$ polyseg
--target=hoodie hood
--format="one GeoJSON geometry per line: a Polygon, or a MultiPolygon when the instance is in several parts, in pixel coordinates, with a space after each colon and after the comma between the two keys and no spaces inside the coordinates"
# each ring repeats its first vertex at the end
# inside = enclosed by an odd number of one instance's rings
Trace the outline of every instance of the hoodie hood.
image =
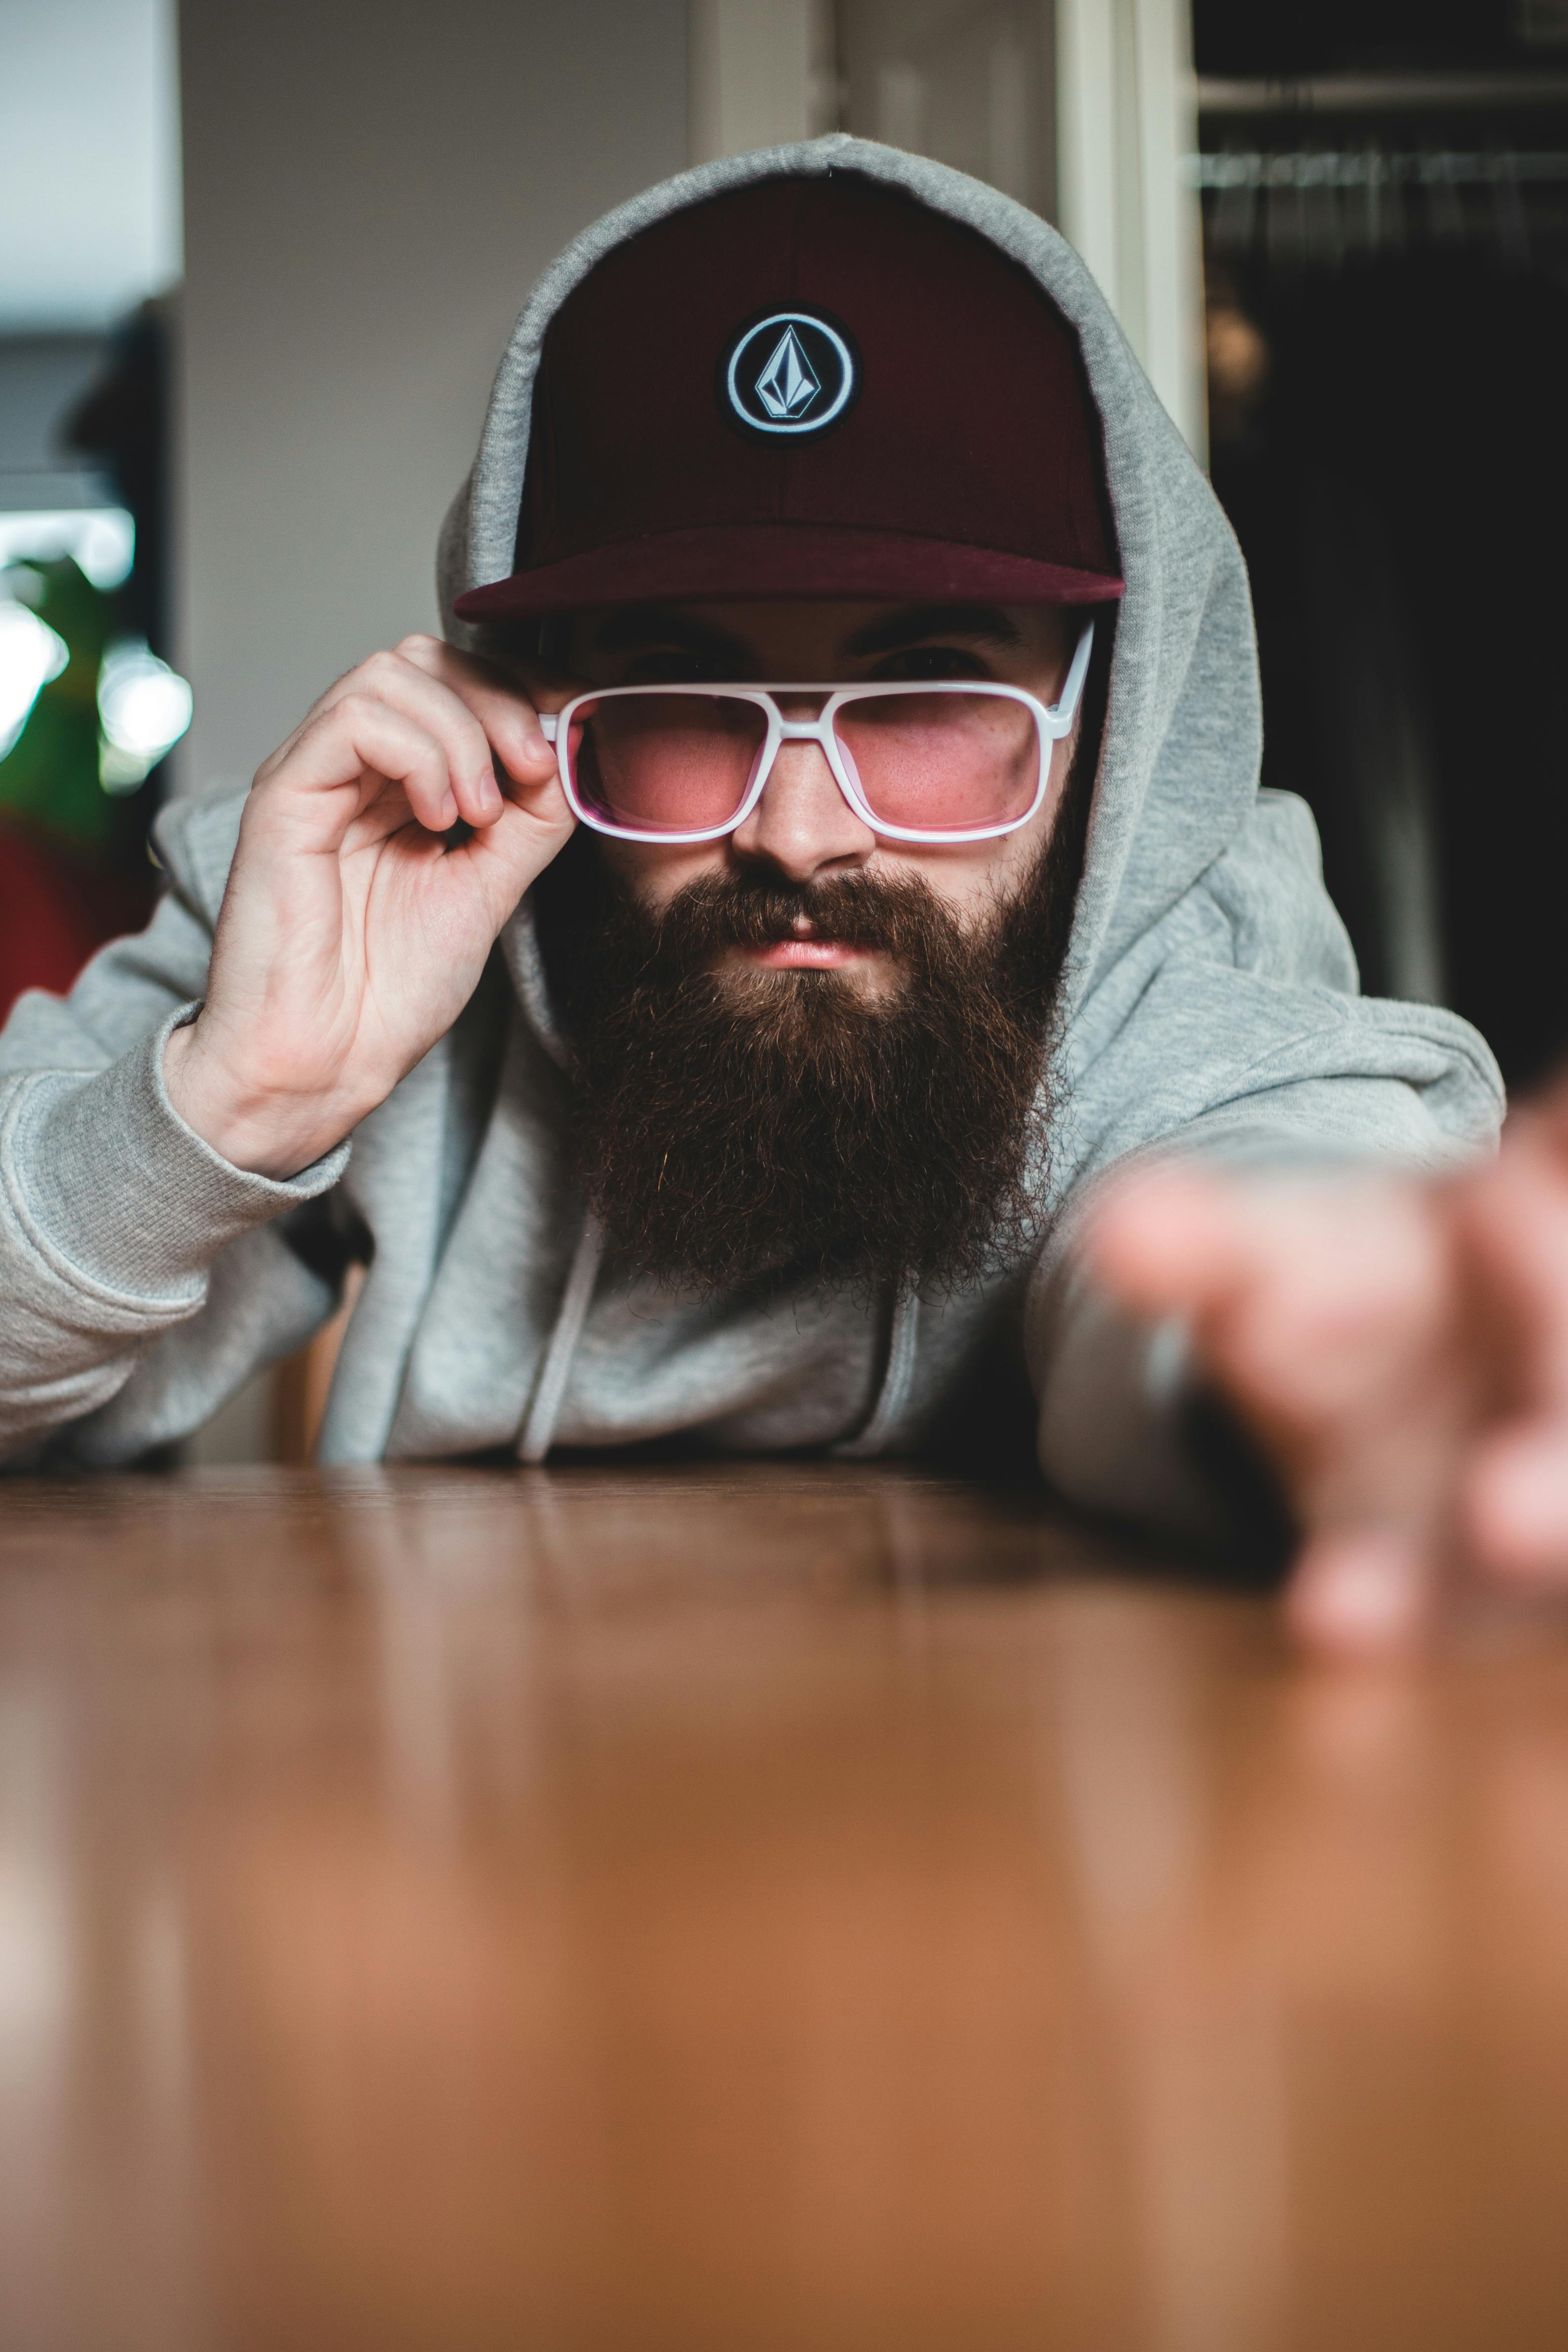
{"type": "Polygon", "coordinates": [[[1217,500],[1148,382],[1093,278],[1063,236],[1016,202],[952,169],[879,144],[838,135],[716,162],[671,179],[608,215],[574,240],[540,281],[518,321],[497,375],[476,465],[446,519],[437,562],[443,625],[452,642],[472,646],[478,634],[454,616],[456,597],[511,572],[528,455],[532,389],[547,329],[563,302],[604,256],[671,213],[765,177],[854,173],[899,191],[984,236],[1033,278],[1074,329],[1102,428],[1106,482],[1126,590],[1119,619],[1095,803],[1065,986],[1069,1018],[1100,979],[1171,908],[1237,835],[1256,802],[1262,732],[1255,647],[1244,562],[1217,500]]]}

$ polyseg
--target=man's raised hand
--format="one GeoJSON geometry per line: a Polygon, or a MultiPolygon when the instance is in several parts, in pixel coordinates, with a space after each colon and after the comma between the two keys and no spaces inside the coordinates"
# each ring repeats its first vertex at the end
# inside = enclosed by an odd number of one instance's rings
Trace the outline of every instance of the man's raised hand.
{"type": "Polygon", "coordinates": [[[427,636],[412,636],[341,677],[256,775],[216,933],[205,1004],[197,1021],[172,1036],[164,1066],[171,1101],[193,1129],[234,1164],[276,1178],[290,1176],[341,1141],[451,1025],[476,986],[499,929],[574,826],[533,706],[502,674],[427,636]],[[459,843],[446,839],[459,819],[470,831],[459,843]]]}
{"type": "Polygon", "coordinates": [[[1089,1244],[1095,1268],[1126,1304],[1147,1315],[1184,1317],[1201,1365],[1258,1438],[1281,1475],[1301,1533],[1286,1605],[1294,1628],[1312,1647],[1363,1654],[1410,1648],[1475,1596],[1568,1590],[1568,1087],[1510,1120],[1500,1159],[1459,1176],[1427,1181],[1391,1177],[1244,1181],[1182,1163],[1146,1171],[1112,1186],[1100,1204],[1089,1244]]]}

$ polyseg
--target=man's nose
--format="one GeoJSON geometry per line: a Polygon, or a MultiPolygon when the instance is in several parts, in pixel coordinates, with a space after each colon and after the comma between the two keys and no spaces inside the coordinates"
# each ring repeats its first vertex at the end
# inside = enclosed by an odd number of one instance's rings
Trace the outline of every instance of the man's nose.
{"type": "Polygon", "coordinates": [[[826,870],[859,867],[877,846],[878,836],[847,803],[829,766],[824,748],[814,740],[787,740],[782,743],[758,803],[731,838],[734,854],[743,861],[770,864],[794,882],[806,883],[826,870]]]}

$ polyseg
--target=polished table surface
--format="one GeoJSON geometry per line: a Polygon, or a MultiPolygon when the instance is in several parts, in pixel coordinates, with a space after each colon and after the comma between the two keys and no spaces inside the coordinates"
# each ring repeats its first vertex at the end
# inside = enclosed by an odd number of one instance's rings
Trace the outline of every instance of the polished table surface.
{"type": "Polygon", "coordinates": [[[1568,2344],[1568,1644],[1542,1640],[1402,1670],[1335,1671],[1294,1661],[1266,1601],[1203,1591],[1074,1533],[1035,1497],[846,1465],[521,1472],[219,1473],[0,1487],[0,2345],[30,2352],[1525,2352],[1568,2344]]]}

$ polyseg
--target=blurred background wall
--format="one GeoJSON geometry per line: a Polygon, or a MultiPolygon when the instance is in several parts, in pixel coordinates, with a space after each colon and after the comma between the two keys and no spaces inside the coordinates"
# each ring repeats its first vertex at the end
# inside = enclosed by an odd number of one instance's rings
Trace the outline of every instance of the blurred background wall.
{"type": "Polygon", "coordinates": [[[166,299],[181,276],[182,220],[173,0],[0,0],[0,1014],[26,984],[64,988],[100,939],[145,919],[153,880],[142,852],[163,753],[189,717],[189,692],[166,667],[166,299]]]}
{"type": "Polygon", "coordinates": [[[200,788],[226,775],[243,782],[331,679],[377,646],[434,623],[433,554],[440,518],[470,464],[496,361],[533,278],[563,242],[601,212],[686,163],[689,102],[685,0],[269,0],[264,8],[186,0],[180,9],[186,252],[179,394],[179,646],[197,695],[184,780],[200,788]]]}

